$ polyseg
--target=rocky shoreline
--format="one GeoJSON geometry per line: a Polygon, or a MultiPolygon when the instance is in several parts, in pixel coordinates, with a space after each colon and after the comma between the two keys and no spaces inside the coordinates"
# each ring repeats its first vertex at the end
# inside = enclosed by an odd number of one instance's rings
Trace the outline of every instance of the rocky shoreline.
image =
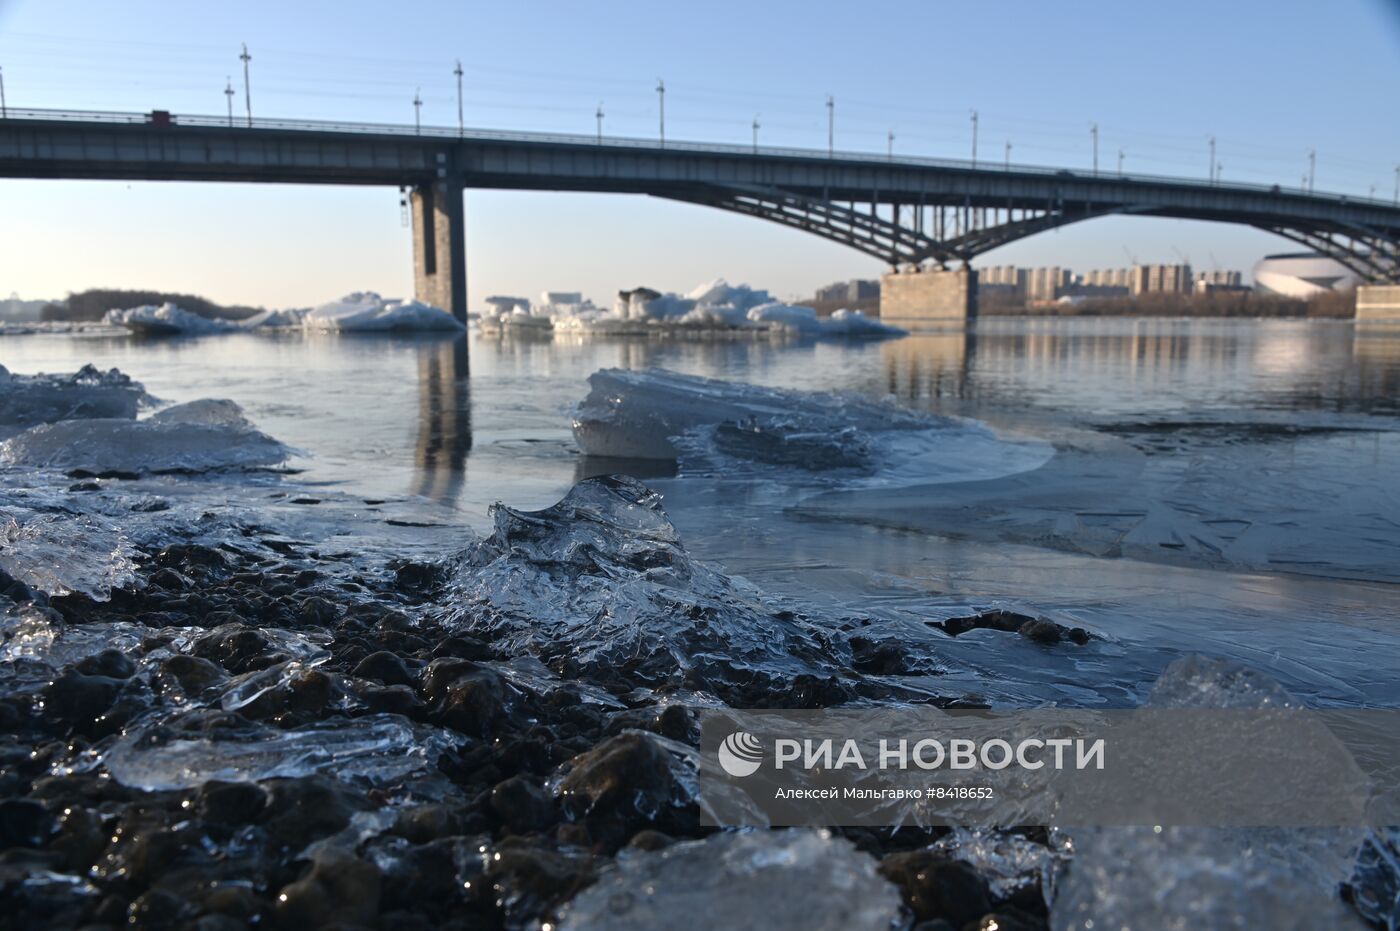
{"type": "MultiPolygon", "coordinates": [[[[0,924],[12,927],[120,927],[224,929],[267,927],[517,928],[548,926],[565,903],[624,861],[710,836],[670,749],[697,740],[689,712],[665,697],[655,665],[609,666],[609,675],[526,676],[490,623],[444,623],[440,603],[448,584],[446,567],[405,562],[348,574],[310,551],[249,545],[173,545],[146,555],[136,583],[99,602],[79,593],[50,598],[9,577],[0,580],[11,607],[8,675],[0,702],[0,924]],[[344,735],[366,720],[432,729],[434,750],[418,767],[386,767],[389,777],[311,759],[295,763],[304,774],[263,777],[235,757],[215,779],[196,768],[167,773],[163,765],[193,747],[209,749],[317,728],[344,735]]],[[[929,848],[946,829],[808,831],[873,863],[903,896],[902,920],[922,929],[1047,928],[1045,896],[1034,878],[996,896],[987,879],[963,861],[929,848]]],[[[852,667],[848,677],[782,682],[757,676],[729,682],[730,698],[756,706],[819,707],[847,700],[864,676],[852,667]]],[[[861,666],[888,668],[896,660],[858,645],[861,666]]],[[[271,772],[285,772],[285,760],[256,760],[271,772]]],[[[1027,841],[1045,843],[1044,831],[1030,831],[1027,841]]]]}

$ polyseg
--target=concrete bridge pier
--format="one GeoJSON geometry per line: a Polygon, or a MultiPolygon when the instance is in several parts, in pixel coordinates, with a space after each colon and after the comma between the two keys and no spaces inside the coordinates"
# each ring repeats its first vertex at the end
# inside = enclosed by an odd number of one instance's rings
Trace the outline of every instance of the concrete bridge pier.
{"type": "Polygon", "coordinates": [[[1387,285],[1359,285],[1356,291],[1356,324],[1358,328],[1373,328],[1400,331],[1400,285],[1391,284],[1387,285]]]}
{"type": "Polygon", "coordinates": [[[414,275],[414,295],[417,300],[446,310],[465,325],[467,318],[466,266],[463,189],[461,182],[443,177],[430,184],[415,186],[410,195],[413,233],[414,275]]]}
{"type": "Polygon", "coordinates": [[[931,327],[938,328],[963,326],[976,317],[977,307],[977,272],[969,267],[956,269],[914,269],[890,272],[881,278],[880,316],[882,321],[899,326],[912,328],[931,327]]]}

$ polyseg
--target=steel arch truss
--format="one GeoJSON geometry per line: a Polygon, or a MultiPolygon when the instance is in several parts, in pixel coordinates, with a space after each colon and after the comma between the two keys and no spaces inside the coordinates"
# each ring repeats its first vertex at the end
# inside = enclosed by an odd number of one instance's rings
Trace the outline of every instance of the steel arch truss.
{"type": "Polygon", "coordinates": [[[1280,235],[1336,260],[1357,273],[1364,281],[1376,283],[1384,282],[1400,283],[1400,230],[1382,231],[1363,226],[1339,225],[1320,228],[1306,228],[1280,224],[1257,224],[1258,228],[1280,235]]]}
{"type": "Polygon", "coordinates": [[[708,186],[656,192],[659,196],[746,214],[800,229],[853,248],[895,267],[932,261],[944,266],[953,262],[969,263],[975,256],[1029,235],[1093,217],[1122,211],[1118,208],[1073,207],[1062,202],[1035,209],[944,203],[930,205],[881,199],[876,191],[868,201],[837,202],[774,188],[708,186]]]}

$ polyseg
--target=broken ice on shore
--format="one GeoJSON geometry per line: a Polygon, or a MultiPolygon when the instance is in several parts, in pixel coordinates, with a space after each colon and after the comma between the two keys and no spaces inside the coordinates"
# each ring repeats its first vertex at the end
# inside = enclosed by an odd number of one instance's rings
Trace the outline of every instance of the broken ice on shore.
{"type": "Polygon", "coordinates": [[[481,326],[484,332],[558,331],[594,334],[643,335],[656,333],[726,331],[781,334],[807,338],[885,338],[905,335],[906,331],[865,316],[862,312],[842,309],[823,319],[810,307],[789,305],[774,299],[767,291],[743,285],[734,286],[720,279],[700,286],[685,295],[642,288],[621,292],[611,311],[605,311],[575,292],[545,292],[540,303],[532,307],[529,300],[503,297],[487,299],[491,310],[481,318],[481,326]]]}
{"type": "Polygon", "coordinates": [[[158,305],[145,305],[127,309],[113,309],[108,311],[102,321],[107,324],[124,327],[138,335],[151,336],[203,335],[231,332],[241,329],[240,325],[232,320],[203,317],[185,310],[172,303],[158,305]]]}
{"type": "Polygon", "coordinates": [[[793,467],[813,475],[825,473],[886,483],[923,484],[981,479],[1028,471],[1044,464],[1054,453],[1048,442],[1004,439],[977,422],[914,412],[894,405],[841,394],[792,391],[690,376],[659,369],[640,371],[604,369],[589,376],[590,392],[573,413],[573,433],[584,455],[611,458],[679,461],[692,474],[738,475],[765,466],[786,469],[789,481],[793,467]]]}
{"type": "Polygon", "coordinates": [[[717,835],[705,839],[675,844],[657,852],[641,852],[619,859],[616,866],[567,905],[561,914],[560,931],[639,931],[662,927],[680,931],[720,928],[764,927],[773,931],[841,931],[852,928],[896,928],[905,916],[898,890],[877,871],[877,860],[827,831],[791,830],[717,835]]]}

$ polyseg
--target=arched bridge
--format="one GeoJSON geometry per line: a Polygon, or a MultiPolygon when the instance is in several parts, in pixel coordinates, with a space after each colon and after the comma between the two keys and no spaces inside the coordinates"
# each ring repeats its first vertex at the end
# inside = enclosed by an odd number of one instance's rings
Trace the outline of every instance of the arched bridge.
{"type": "Polygon", "coordinates": [[[572,136],[259,119],[248,125],[238,118],[10,110],[0,122],[0,177],[227,181],[397,185],[413,189],[418,296],[465,314],[465,281],[461,189],[478,188],[640,193],[747,214],[811,232],[897,266],[961,263],[1011,241],[1081,220],[1110,215],[1154,216],[1237,223],[1273,232],[1337,259],[1370,283],[1400,282],[1400,205],[1285,188],[1155,177],[838,152],[572,136]]]}

